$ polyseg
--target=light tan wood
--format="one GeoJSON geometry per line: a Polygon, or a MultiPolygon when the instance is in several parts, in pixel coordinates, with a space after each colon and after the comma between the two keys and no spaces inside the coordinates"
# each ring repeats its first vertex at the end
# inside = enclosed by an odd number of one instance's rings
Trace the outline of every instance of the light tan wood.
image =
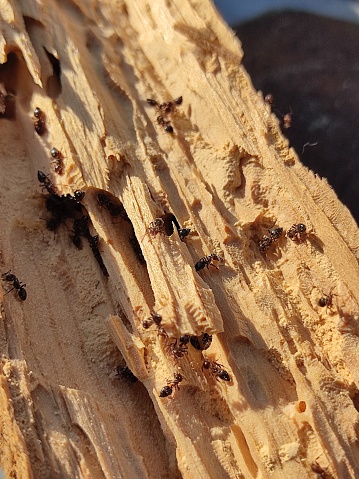
{"type": "MultiPolygon", "coordinates": [[[[155,0],[47,2],[1,2],[0,80],[16,110],[15,119],[0,119],[0,223],[1,273],[11,269],[26,285],[27,301],[20,301],[15,290],[3,297],[1,329],[1,464],[8,477],[29,478],[268,478],[359,477],[358,423],[359,235],[355,222],[326,182],[304,168],[280,131],[277,121],[243,69],[241,45],[207,0],[155,0]],[[37,179],[38,169],[49,175],[61,194],[86,191],[83,203],[100,238],[99,247],[110,277],[105,279],[87,243],[80,252],[71,243],[69,228],[63,225],[54,233],[45,228],[48,215],[37,179]],[[170,340],[141,325],[152,310],[162,315],[162,327],[173,339],[185,334],[213,333],[212,346],[203,354],[189,345],[187,355],[175,362],[167,352],[170,340]],[[129,243],[130,224],[98,206],[97,193],[104,189],[122,202],[148,265],[140,264],[129,243]],[[288,230],[293,223],[304,223],[309,231],[304,242],[293,242],[283,235],[264,255],[258,249],[258,240],[274,224],[288,230]],[[176,232],[170,237],[145,233],[152,220],[173,211],[182,227],[191,228],[191,234],[182,243],[176,232]],[[181,95],[184,101],[168,118],[175,132],[171,135],[155,122],[159,113],[146,102],[146,97],[168,102],[181,95]],[[223,365],[232,381],[217,380],[202,368],[204,356],[223,365]],[[201,257],[214,253],[224,258],[223,264],[196,272],[194,265],[201,257]],[[176,371],[184,376],[180,389],[165,399],[158,395],[176,371]],[[64,155],[65,175],[55,175],[49,152],[55,146],[64,155]],[[38,106],[46,115],[46,133],[40,137],[34,131],[33,109],[38,106]],[[116,376],[115,367],[126,363],[139,380],[136,384],[116,376]],[[318,299],[333,290],[333,307],[319,307],[318,299]],[[59,82],[46,51],[59,60],[62,74],[59,82]]],[[[3,281],[3,293],[10,288],[3,281]]]]}

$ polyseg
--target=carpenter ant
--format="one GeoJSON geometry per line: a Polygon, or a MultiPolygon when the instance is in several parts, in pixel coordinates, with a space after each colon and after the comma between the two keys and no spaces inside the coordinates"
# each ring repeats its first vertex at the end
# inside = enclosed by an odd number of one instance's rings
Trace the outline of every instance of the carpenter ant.
{"type": "Polygon", "coordinates": [[[263,253],[265,253],[271,245],[273,241],[271,237],[264,235],[258,243],[258,247],[260,252],[263,253]]]}
{"type": "Polygon", "coordinates": [[[173,133],[174,131],[172,126],[170,122],[171,121],[166,121],[163,116],[158,116],[156,119],[158,125],[162,126],[165,131],[169,133],[173,133]]]}
{"type": "Polygon", "coordinates": [[[175,339],[175,340],[166,346],[165,350],[168,355],[173,357],[175,361],[184,357],[184,355],[188,354],[188,349],[185,343],[179,342],[179,344],[177,344],[177,339],[175,339]]]}
{"type": "Polygon", "coordinates": [[[171,113],[174,109],[176,104],[178,106],[182,104],[183,98],[184,97],[180,96],[173,100],[173,102],[164,102],[160,104],[157,101],[153,99],[147,99],[146,102],[151,106],[157,107],[157,111],[161,111],[165,114],[171,113]]]}
{"type": "Polygon", "coordinates": [[[73,225],[73,236],[70,236],[73,243],[78,249],[81,249],[82,244],[81,240],[81,236],[87,237],[88,241],[91,237],[91,235],[88,226],[89,217],[90,216],[86,215],[78,219],[75,219],[73,225]]]}
{"type": "Polygon", "coordinates": [[[200,336],[193,336],[189,339],[193,347],[198,350],[204,350],[208,349],[211,345],[212,341],[212,336],[207,333],[204,333],[200,336]]]}
{"type": "Polygon", "coordinates": [[[181,335],[179,339],[179,341],[180,345],[184,345],[188,344],[188,343],[190,340],[190,336],[188,335],[181,335]]]}
{"type": "Polygon", "coordinates": [[[215,361],[212,361],[205,357],[202,365],[202,372],[203,370],[204,369],[209,370],[210,374],[216,378],[216,380],[221,379],[225,381],[230,381],[231,379],[227,371],[223,369],[225,367],[215,361]]]}
{"type": "Polygon", "coordinates": [[[45,115],[40,108],[36,107],[33,112],[34,118],[34,126],[36,133],[40,136],[41,136],[45,133],[46,129],[45,119],[45,115]]]}
{"type": "Polygon", "coordinates": [[[46,189],[49,194],[52,195],[56,195],[56,189],[49,178],[46,174],[39,170],[37,173],[38,180],[41,184],[42,182],[42,189],[46,189]]]}
{"type": "Polygon", "coordinates": [[[112,216],[116,216],[120,215],[121,211],[121,207],[120,206],[113,203],[108,196],[100,192],[97,196],[98,203],[102,206],[109,211],[112,216]]]}
{"type": "Polygon", "coordinates": [[[277,241],[282,234],[283,232],[283,228],[279,227],[273,227],[269,229],[268,230],[269,234],[272,241],[277,241]]]}
{"type": "MultiPolygon", "coordinates": [[[[54,232],[60,224],[65,221],[66,218],[74,217],[78,212],[82,212],[82,206],[80,202],[83,198],[85,193],[78,190],[72,195],[69,194],[65,195],[59,195],[55,193],[51,193],[45,197],[45,201],[46,209],[50,212],[52,216],[47,222],[47,228],[54,232]]],[[[49,192],[53,191],[53,185],[41,171],[37,173],[40,180],[43,174],[45,178],[44,186],[49,192]]]]}
{"type": "Polygon", "coordinates": [[[151,106],[158,106],[158,102],[156,100],[152,99],[147,99],[146,102],[151,106]]]}
{"type": "Polygon", "coordinates": [[[161,218],[156,218],[155,221],[151,222],[148,227],[145,234],[149,234],[151,236],[155,236],[158,234],[164,235],[166,234],[165,229],[165,224],[163,219],[161,218]]]}
{"type": "Polygon", "coordinates": [[[25,301],[27,297],[27,293],[25,289],[26,284],[21,283],[15,275],[11,273],[11,269],[7,272],[2,274],[1,276],[3,280],[9,283],[12,283],[12,287],[6,294],[10,293],[13,289],[16,289],[19,297],[22,301],[25,301]]]}
{"type": "Polygon", "coordinates": [[[306,233],[306,227],[304,224],[298,223],[300,224],[293,224],[286,233],[287,237],[293,241],[298,241],[298,242],[302,240],[306,233]]]}
{"type": "Polygon", "coordinates": [[[138,381],[138,379],[127,366],[117,366],[116,369],[116,374],[117,376],[127,380],[132,383],[134,383],[138,381]]]}
{"type": "Polygon", "coordinates": [[[173,223],[176,227],[179,236],[182,242],[185,238],[190,233],[191,229],[187,228],[181,228],[179,223],[177,219],[173,213],[165,213],[165,214],[162,218],[162,219],[164,223],[164,230],[168,237],[172,235],[174,230],[173,225],[173,223]]]}
{"type": "Polygon", "coordinates": [[[98,235],[94,236],[90,236],[90,238],[88,238],[89,243],[95,258],[99,265],[102,272],[104,276],[108,277],[109,275],[108,271],[104,263],[98,247],[99,239],[98,235]]]}
{"type": "Polygon", "coordinates": [[[189,228],[179,228],[178,231],[179,237],[181,241],[184,241],[187,236],[188,236],[191,231],[191,229],[189,228]]]}
{"type": "Polygon", "coordinates": [[[62,154],[56,147],[52,148],[50,152],[52,157],[55,161],[54,162],[54,166],[55,164],[54,170],[57,174],[61,175],[63,174],[64,166],[63,160],[64,158],[62,155],[62,154]]]}
{"type": "Polygon", "coordinates": [[[174,379],[168,379],[167,381],[167,385],[162,388],[160,392],[159,397],[166,397],[170,396],[173,392],[173,389],[179,389],[179,383],[184,379],[182,375],[179,373],[174,373],[174,379]]]}
{"type": "Polygon", "coordinates": [[[338,295],[332,293],[332,292],[335,287],[335,286],[331,288],[328,294],[326,294],[318,300],[318,305],[321,307],[325,307],[326,305],[326,311],[328,308],[331,309],[333,305],[333,297],[338,295]]]}
{"type": "Polygon", "coordinates": [[[149,317],[146,319],[142,321],[142,326],[144,329],[148,329],[150,327],[154,324],[155,324],[157,328],[157,332],[158,336],[162,336],[166,342],[168,339],[168,335],[164,328],[161,325],[162,320],[162,316],[159,314],[155,312],[150,312],[151,317],[149,317]]]}
{"type": "Polygon", "coordinates": [[[203,267],[207,267],[207,269],[209,269],[209,265],[213,266],[218,270],[220,269],[212,262],[215,261],[223,262],[223,259],[217,255],[212,253],[211,255],[200,258],[195,265],[195,271],[199,271],[205,268],[203,267]]]}
{"type": "Polygon", "coordinates": [[[159,103],[155,100],[150,98],[146,100],[149,105],[157,108],[157,112],[161,112],[161,115],[157,116],[156,120],[158,125],[162,126],[165,131],[172,134],[174,131],[170,121],[165,120],[165,116],[171,113],[175,110],[176,105],[181,105],[183,100],[182,95],[173,100],[173,102],[167,102],[159,103]]]}

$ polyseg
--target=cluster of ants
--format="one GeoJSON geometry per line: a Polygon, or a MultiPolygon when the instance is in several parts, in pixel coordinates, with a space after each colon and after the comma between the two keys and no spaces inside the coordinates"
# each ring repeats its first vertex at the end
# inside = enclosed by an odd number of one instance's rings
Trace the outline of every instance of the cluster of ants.
{"type": "Polygon", "coordinates": [[[150,98],[145,101],[151,106],[156,107],[158,113],[162,113],[156,117],[156,121],[158,125],[162,127],[165,131],[172,134],[174,131],[170,121],[166,119],[167,115],[172,114],[176,107],[177,106],[181,105],[183,100],[182,95],[172,101],[167,102],[159,103],[155,100],[150,98]]]}
{"type": "MultiPolygon", "coordinates": [[[[188,354],[188,346],[189,342],[195,349],[202,351],[208,349],[212,342],[212,336],[207,333],[205,333],[198,337],[198,336],[183,335],[178,339],[169,337],[162,325],[162,316],[155,312],[150,312],[151,316],[148,318],[142,321],[142,328],[147,329],[154,325],[157,327],[157,334],[163,338],[165,353],[176,362],[188,354]]],[[[209,371],[210,375],[218,379],[226,381],[230,381],[231,379],[228,373],[224,368],[224,366],[215,361],[205,357],[203,357],[202,371],[205,370],[209,371]]],[[[159,394],[161,398],[170,396],[175,390],[179,389],[179,383],[181,383],[184,378],[182,374],[175,372],[174,377],[167,380],[167,384],[161,390],[159,394]]]]}
{"type": "MultiPolygon", "coordinates": [[[[46,202],[46,208],[51,214],[51,218],[46,221],[48,229],[55,231],[59,225],[69,218],[73,219],[73,234],[70,239],[78,249],[82,246],[81,237],[86,238],[99,265],[102,272],[105,276],[109,275],[106,267],[103,262],[98,246],[99,239],[98,235],[92,236],[89,229],[89,216],[84,213],[81,203],[85,193],[78,190],[72,195],[58,195],[56,188],[46,174],[38,170],[38,179],[43,189],[47,189],[46,202]]],[[[188,343],[191,342],[192,346],[199,350],[206,350],[212,342],[212,337],[205,332],[201,337],[184,335],[178,339],[170,339],[161,324],[162,316],[157,313],[151,313],[151,317],[143,321],[142,325],[146,329],[156,324],[158,335],[164,338],[165,344],[164,348],[166,353],[176,361],[188,354],[188,343]]],[[[149,224],[146,233],[153,237],[159,234],[170,236],[174,233],[174,224],[180,238],[183,242],[192,230],[188,228],[181,228],[175,216],[171,213],[165,213],[161,218],[157,218],[149,224]]],[[[172,101],[160,103],[150,98],[145,101],[151,106],[156,107],[158,115],[156,121],[167,133],[174,133],[171,123],[167,118],[183,100],[181,96],[172,101]]],[[[222,365],[217,362],[204,357],[201,371],[206,370],[214,377],[226,381],[231,381],[229,374],[222,365]]],[[[269,236],[264,234],[258,243],[259,252],[265,253],[271,245],[279,239],[283,232],[283,228],[273,227],[268,230],[269,236]]],[[[99,205],[109,211],[112,216],[123,214],[122,208],[113,202],[109,196],[99,192],[97,199],[99,205]]],[[[2,275],[2,279],[12,284],[12,288],[17,290],[19,298],[24,301],[27,296],[25,285],[19,281],[15,275],[9,271],[2,275]]],[[[169,397],[185,378],[176,371],[173,378],[167,380],[167,385],[161,389],[159,397],[169,397]]],[[[194,264],[197,272],[207,267],[212,266],[219,269],[215,262],[223,262],[223,258],[213,253],[200,259],[194,264]]],[[[299,223],[291,226],[285,235],[293,241],[300,242],[306,237],[306,225],[299,223]]],[[[34,111],[34,124],[35,132],[41,136],[46,132],[46,116],[38,106],[34,111]]],[[[54,161],[54,171],[60,175],[64,172],[63,156],[59,150],[55,147],[49,152],[54,161]]],[[[139,244],[136,238],[129,238],[131,245],[138,259],[142,264],[146,263],[139,244]]],[[[128,368],[118,366],[117,374],[133,381],[138,380],[128,368]]],[[[319,306],[331,307],[333,295],[331,290],[328,295],[321,297],[318,302],[319,306]]],[[[283,127],[288,129],[291,125],[291,114],[283,115],[283,127]]],[[[266,102],[272,105],[274,97],[270,94],[265,97],[266,102]]]]}
{"type": "MultiPolygon", "coordinates": [[[[265,253],[271,245],[277,241],[281,236],[283,232],[283,228],[279,227],[275,227],[268,229],[269,236],[264,234],[258,242],[258,248],[261,253],[265,253]]],[[[306,226],[301,223],[297,224],[293,224],[289,229],[286,234],[288,238],[295,242],[300,242],[304,240],[306,235],[306,226]]]]}
{"type": "MultiPolygon", "coordinates": [[[[41,137],[46,131],[46,117],[44,112],[38,107],[36,107],[33,114],[34,116],[34,128],[36,133],[41,137]]],[[[64,161],[63,163],[64,158],[61,152],[57,148],[53,147],[50,151],[51,156],[53,160],[54,168],[55,173],[62,175],[64,171],[64,161]]]]}
{"type": "Polygon", "coordinates": [[[86,238],[97,261],[104,276],[108,277],[109,274],[103,261],[98,247],[99,239],[98,235],[92,236],[88,226],[90,219],[81,203],[86,193],[77,189],[73,194],[59,195],[55,187],[47,175],[41,171],[38,171],[38,180],[42,186],[47,192],[45,196],[45,204],[47,211],[51,212],[51,217],[46,221],[47,229],[54,231],[63,223],[68,219],[73,219],[73,233],[70,237],[74,245],[80,250],[82,246],[81,236],[86,238]]]}
{"type": "MultiPolygon", "coordinates": [[[[145,233],[151,236],[155,236],[159,234],[164,235],[171,236],[174,230],[173,223],[176,227],[178,232],[179,238],[183,241],[189,234],[191,230],[188,228],[181,228],[175,216],[171,213],[166,213],[163,217],[157,218],[152,222],[149,225],[145,233]]],[[[212,266],[218,270],[219,269],[215,262],[223,263],[224,259],[216,254],[212,253],[199,259],[195,264],[195,270],[199,271],[205,268],[209,269],[209,266],[212,266]]]]}

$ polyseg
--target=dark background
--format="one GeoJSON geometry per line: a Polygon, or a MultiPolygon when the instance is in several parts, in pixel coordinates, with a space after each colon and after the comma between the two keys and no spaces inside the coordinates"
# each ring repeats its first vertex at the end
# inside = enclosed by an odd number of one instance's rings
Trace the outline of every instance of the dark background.
{"type": "MultiPolygon", "coordinates": [[[[292,116],[292,127],[283,130],[302,162],[309,168],[321,176],[326,178],[344,204],[348,207],[359,225],[359,25],[354,22],[321,16],[309,12],[288,11],[274,11],[232,27],[236,32],[242,44],[244,55],[243,64],[250,75],[255,88],[262,91],[264,95],[272,92],[274,99],[273,110],[279,118],[290,111],[292,116]],[[314,145],[303,147],[307,142],[314,145]]],[[[348,2],[337,0],[339,6],[348,2]]]]}

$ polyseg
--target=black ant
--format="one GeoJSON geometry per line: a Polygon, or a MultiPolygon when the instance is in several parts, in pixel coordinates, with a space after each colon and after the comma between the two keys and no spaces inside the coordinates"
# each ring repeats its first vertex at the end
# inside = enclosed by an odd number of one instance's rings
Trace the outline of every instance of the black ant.
{"type": "Polygon", "coordinates": [[[326,294],[318,300],[318,305],[321,307],[325,307],[326,305],[326,311],[328,308],[331,309],[333,305],[333,297],[338,295],[332,293],[332,292],[335,287],[335,286],[331,288],[328,294],[326,294]]]}
{"type": "Polygon", "coordinates": [[[179,237],[181,241],[184,241],[186,237],[190,234],[191,230],[190,228],[180,228],[178,231],[179,237]]]}
{"type": "Polygon", "coordinates": [[[172,134],[174,131],[170,121],[165,120],[165,116],[171,113],[175,110],[176,105],[181,105],[183,100],[182,95],[171,102],[167,102],[159,103],[153,99],[148,99],[146,100],[149,105],[157,108],[157,112],[161,112],[161,115],[157,116],[156,121],[158,125],[162,126],[165,131],[172,134]]]}
{"type": "Polygon", "coordinates": [[[191,344],[195,349],[200,350],[204,350],[208,349],[211,345],[212,341],[212,336],[207,333],[204,333],[200,336],[192,336],[190,339],[191,344]]]}
{"type": "Polygon", "coordinates": [[[188,349],[186,345],[186,343],[180,342],[177,345],[177,339],[174,339],[174,341],[167,345],[165,349],[165,350],[168,355],[173,357],[175,361],[182,358],[186,355],[188,354],[188,349]]]}
{"type": "Polygon", "coordinates": [[[231,379],[227,371],[225,369],[224,371],[224,366],[220,364],[215,361],[212,361],[205,357],[202,366],[202,372],[204,369],[209,370],[210,374],[216,378],[217,381],[219,378],[225,381],[231,381],[231,379]]]}
{"type": "Polygon", "coordinates": [[[162,317],[160,314],[151,311],[150,314],[152,316],[142,321],[142,325],[144,329],[147,329],[154,324],[159,328],[162,321],[162,317]]]}
{"type": "Polygon", "coordinates": [[[158,125],[162,126],[165,131],[169,133],[173,133],[174,131],[170,121],[166,121],[163,116],[159,115],[156,119],[158,125]]]}
{"type": "Polygon", "coordinates": [[[82,236],[86,237],[89,241],[91,239],[91,235],[88,226],[89,217],[90,216],[86,215],[78,219],[75,219],[73,225],[73,236],[70,236],[73,243],[78,249],[81,249],[82,244],[81,240],[81,236],[82,236]]]}
{"type": "Polygon", "coordinates": [[[214,261],[223,262],[223,258],[222,258],[217,255],[213,253],[211,255],[203,257],[198,260],[195,265],[195,270],[198,271],[202,270],[206,266],[208,270],[210,265],[215,267],[218,271],[219,270],[218,266],[217,266],[212,262],[214,261]]]}
{"type": "Polygon", "coordinates": [[[157,218],[152,222],[151,222],[146,230],[146,233],[142,239],[148,234],[151,236],[155,236],[159,234],[164,235],[166,235],[165,227],[165,223],[163,219],[161,218],[157,218]]]}
{"type": "Polygon", "coordinates": [[[179,341],[180,345],[184,345],[188,344],[190,340],[190,336],[188,335],[181,335],[179,339],[179,341]]]}
{"type": "Polygon", "coordinates": [[[272,238],[272,241],[277,241],[282,234],[283,232],[283,228],[274,226],[276,227],[269,228],[268,231],[270,235],[271,240],[272,238]]]}
{"type": "Polygon", "coordinates": [[[272,243],[277,241],[279,239],[283,232],[283,228],[275,226],[269,229],[268,230],[269,236],[265,235],[263,235],[261,239],[258,242],[258,247],[260,252],[262,253],[266,253],[266,252],[272,244],[272,243]]]}
{"type": "Polygon", "coordinates": [[[104,276],[109,277],[109,274],[107,269],[104,263],[100,252],[98,247],[99,239],[98,235],[94,236],[91,236],[88,238],[89,244],[91,248],[95,258],[99,265],[102,272],[104,276]]]}
{"type": "Polygon", "coordinates": [[[306,227],[304,224],[298,223],[300,224],[293,224],[289,229],[286,234],[288,238],[294,241],[300,242],[305,237],[306,231],[306,227]]]}
{"type": "Polygon", "coordinates": [[[45,115],[40,108],[36,107],[33,114],[34,116],[34,126],[36,133],[40,136],[41,136],[45,133],[46,129],[45,119],[45,115]]]}
{"type": "Polygon", "coordinates": [[[184,241],[185,237],[188,236],[191,231],[191,229],[187,228],[181,228],[179,223],[177,219],[173,213],[165,213],[161,218],[163,221],[163,229],[167,236],[171,236],[172,235],[174,231],[173,224],[174,224],[177,230],[179,237],[181,241],[184,241]]]}
{"type": "Polygon", "coordinates": [[[264,235],[258,242],[258,246],[259,250],[261,253],[265,253],[272,244],[273,241],[271,237],[264,235]]]}
{"type": "Polygon", "coordinates": [[[112,216],[116,216],[120,215],[121,211],[121,207],[120,206],[115,204],[111,201],[110,197],[102,193],[97,194],[97,199],[100,206],[102,206],[109,211],[112,216]]]}
{"type": "Polygon", "coordinates": [[[53,147],[50,152],[52,157],[55,161],[54,162],[54,166],[55,164],[54,170],[57,174],[62,175],[63,173],[64,168],[64,164],[63,162],[64,158],[62,154],[57,148],[53,147]]]}
{"type": "Polygon", "coordinates": [[[169,114],[170,113],[174,110],[176,104],[178,106],[182,104],[183,98],[182,96],[179,97],[173,100],[173,102],[164,102],[160,104],[155,100],[153,99],[146,99],[147,103],[151,106],[157,107],[157,111],[161,111],[165,114],[169,114]]]}
{"type": "Polygon", "coordinates": [[[27,297],[27,293],[25,289],[26,284],[21,283],[15,275],[11,273],[11,269],[7,272],[2,274],[2,279],[7,282],[12,284],[13,287],[9,290],[6,294],[10,293],[13,289],[16,289],[19,297],[22,301],[25,301],[27,297]]]}
{"type": "Polygon", "coordinates": [[[39,170],[37,174],[38,180],[41,184],[42,182],[42,189],[46,189],[49,194],[52,195],[56,195],[56,188],[52,183],[48,176],[46,174],[39,170]]]}
{"type": "Polygon", "coordinates": [[[127,366],[117,366],[116,369],[116,375],[131,382],[132,383],[134,383],[138,381],[138,379],[127,366]]]}
{"type": "Polygon", "coordinates": [[[157,331],[158,336],[162,336],[166,342],[168,339],[168,335],[164,328],[161,325],[162,320],[162,316],[159,314],[155,312],[150,312],[151,317],[148,318],[142,321],[142,326],[144,329],[148,329],[150,327],[154,324],[156,325],[157,331]]]}
{"type": "Polygon", "coordinates": [[[166,397],[170,396],[173,392],[173,389],[179,389],[179,383],[184,379],[182,375],[179,373],[174,373],[174,379],[168,379],[167,381],[167,385],[162,388],[160,392],[159,397],[166,397]]]}

